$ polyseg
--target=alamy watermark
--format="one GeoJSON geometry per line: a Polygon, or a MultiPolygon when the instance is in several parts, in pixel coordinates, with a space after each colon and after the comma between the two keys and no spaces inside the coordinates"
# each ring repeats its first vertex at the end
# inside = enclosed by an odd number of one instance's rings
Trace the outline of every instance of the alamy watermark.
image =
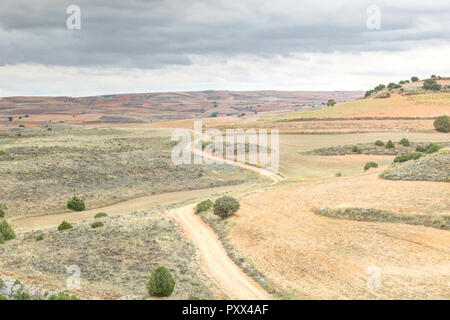
{"type": "Polygon", "coordinates": [[[265,129],[254,130],[256,129],[226,129],[224,133],[217,129],[208,129],[203,133],[202,121],[194,121],[194,130],[182,129],[175,129],[172,133],[171,139],[178,142],[172,149],[171,156],[172,162],[177,165],[186,164],[208,164],[239,163],[261,166],[277,174],[279,167],[279,129],[273,129],[269,130],[265,129]]]}

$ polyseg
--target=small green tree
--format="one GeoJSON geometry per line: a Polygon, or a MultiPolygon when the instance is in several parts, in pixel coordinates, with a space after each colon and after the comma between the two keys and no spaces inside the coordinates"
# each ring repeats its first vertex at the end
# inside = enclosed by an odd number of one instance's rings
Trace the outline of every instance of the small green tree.
{"type": "Polygon", "coordinates": [[[328,99],[327,106],[333,106],[337,103],[336,102],[334,99],[330,99],[329,101],[328,99]]]}
{"type": "Polygon", "coordinates": [[[85,210],[85,204],[83,200],[74,196],[72,199],[67,202],[67,207],[70,209],[77,211],[81,211],[85,210]]]}
{"type": "Polygon", "coordinates": [[[377,140],[375,143],[376,146],[384,146],[384,142],[380,140],[377,140]]]}
{"type": "Polygon", "coordinates": [[[386,144],[386,146],[385,144],[386,148],[394,148],[395,146],[393,142],[391,141],[393,140],[389,140],[386,144]]]}
{"type": "Polygon", "coordinates": [[[199,202],[195,208],[195,212],[196,214],[207,211],[213,207],[213,202],[209,199],[199,202]]]}
{"type": "Polygon", "coordinates": [[[16,236],[12,228],[7,222],[6,220],[5,220],[0,223],[0,234],[2,234],[4,240],[7,241],[15,238],[16,236]]]}
{"type": "Polygon", "coordinates": [[[410,146],[410,143],[408,139],[404,138],[402,138],[399,142],[400,145],[405,146],[405,147],[410,146]]]}
{"type": "Polygon", "coordinates": [[[240,207],[240,205],[238,201],[232,197],[228,196],[224,196],[222,197],[217,199],[214,204],[214,213],[222,218],[225,218],[237,212],[240,207]]]}
{"type": "Polygon", "coordinates": [[[147,284],[148,293],[152,296],[161,297],[168,297],[173,293],[175,285],[175,281],[168,269],[162,266],[158,266],[152,273],[150,279],[147,284]]]}
{"type": "Polygon", "coordinates": [[[373,89],[376,91],[380,91],[386,88],[387,87],[383,84],[381,84],[377,86],[373,89]]]}
{"type": "Polygon", "coordinates": [[[62,231],[67,230],[73,228],[73,226],[69,223],[65,221],[63,221],[58,227],[58,231],[62,231]]]}
{"type": "Polygon", "coordinates": [[[437,131],[444,132],[449,132],[450,130],[450,119],[447,115],[443,115],[438,117],[434,120],[433,124],[437,131]]]}
{"type": "Polygon", "coordinates": [[[423,88],[427,90],[439,91],[440,90],[442,86],[435,81],[437,80],[431,79],[426,79],[423,84],[423,88]]]}
{"type": "Polygon", "coordinates": [[[420,79],[416,76],[412,76],[414,77],[411,77],[411,82],[418,82],[419,80],[420,79]]]}
{"type": "Polygon", "coordinates": [[[41,235],[37,236],[36,241],[40,241],[44,240],[44,234],[39,234],[41,235]]]}

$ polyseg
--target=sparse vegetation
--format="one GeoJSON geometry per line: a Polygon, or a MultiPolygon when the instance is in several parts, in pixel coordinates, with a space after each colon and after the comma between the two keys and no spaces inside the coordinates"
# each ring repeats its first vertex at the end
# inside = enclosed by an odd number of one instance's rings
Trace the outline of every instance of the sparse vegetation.
{"type": "Polygon", "coordinates": [[[91,228],[96,228],[103,227],[104,225],[104,223],[100,221],[95,221],[97,222],[93,222],[91,225],[91,228]]]}
{"type": "Polygon", "coordinates": [[[442,132],[449,132],[450,130],[450,117],[446,115],[445,115],[437,117],[434,121],[433,124],[436,130],[442,132]]]}
{"type": "Polygon", "coordinates": [[[411,153],[410,153],[398,156],[394,159],[394,162],[403,162],[411,160],[416,160],[423,156],[423,154],[419,152],[413,152],[411,153]]]}
{"type": "Polygon", "coordinates": [[[161,297],[168,297],[173,293],[175,285],[175,281],[168,269],[162,266],[158,266],[152,273],[151,277],[147,284],[148,293],[152,296],[161,297]]]}
{"type": "Polygon", "coordinates": [[[73,228],[72,224],[69,223],[65,221],[63,221],[58,227],[58,231],[62,231],[66,230],[71,229],[73,228]]]}
{"type": "Polygon", "coordinates": [[[225,218],[233,214],[239,210],[240,206],[239,202],[234,198],[229,196],[224,196],[222,197],[217,199],[214,204],[214,213],[222,218],[225,218]]]}
{"type": "Polygon", "coordinates": [[[67,202],[67,207],[70,209],[77,211],[84,211],[85,209],[85,204],[83,200],[74,196],[72,199],[67,202]]]}
{"type": "Polygon", "coordinates": [[[213,203],[210,199],[209,199],[199,202],[195,208],[195,213],[197,214],[202,212],[207,211],[212,208],[214,204],[213,203]]]}
{"type": "Polygon", "coordinates": [[[13,300],[32,300],[31,297],[28,292],[20,290],[18,291],[17,291],[13,297],[13,300]]]}
{"type": "Polygon", "coordinates": [[[393,142],[391,141],[393,140],[389,140],[386,144],[386,146],[385,144],[386,148],[394,148],[395,146],[393,142]]]}
{"type": "Polygon", "coordinates": [[[108,217],[107,213],[103,212],[99,212],[101,213],[98,213],[93,217],[96,218],[108,217]]]}
{"type": "Polygon", "coordinates": [[[367,162],[364,167],[365,172],[366,171],[370,169],[371,168],[378,168],[378,164],[375,162],[367,162]]]}

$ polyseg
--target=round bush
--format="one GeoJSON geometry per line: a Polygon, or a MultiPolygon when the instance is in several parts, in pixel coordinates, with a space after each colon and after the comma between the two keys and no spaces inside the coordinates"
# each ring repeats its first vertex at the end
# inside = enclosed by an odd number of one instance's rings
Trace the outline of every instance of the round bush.
{"type": "Polygon", "coordinates": [[[425,148],[425,152],[429,154],[432,153],[439,151],[442,148],[438,145],[433,143],[429,143],[425,148]]]}
{"type": "Polygon", "coordinates": [[[168,297],[173,293],[175,285],[175,281],[172,276],[169,270],[162,266],[158,266],[152,273],[151,277],[147,284],[148,293],[152,296],[161,297],[168,297]]]}
{"type": "Polygon", "coordinates": [[[3,238],[5,241],[10,240],[15,238],[16,236],[12,228],[7,222],[8,221],[2,221],[4,222],[0,223],[0,234],[2,234],[3,238]]]}
{"type": "Polygon", "coordinates": [[[101,222],[99,221],[95,221],[97,222],[93,222],[91,225],[91,228],[95,228],[102,227],[105,225],[101,222]]]}
{"type": "Polygon", "coordinates": [[[389,140],[386,144],[386,148],[394,148],[395,146],[393,142],[391,141],[393,140],[389,140]]]}
{"type": "Polygon", "coordinates": [[[61,231],[62,231],[73,228],[73,226],[69,223],[65,221],[64,221],[58,226],[58,230],[61,231]]]}
{"type": "Polygon", "coordinates": [[[208,199],[209,200],[205,200],[197,204],[196,208],[195,209],[195,213],[198,214],[198,213],[207,211],[213,207],[213,203],[212,201],[208,199]]]}
{"type": "Polygon", "coordinates": [[[44,238],[44,234],[40,234],[36,239],[36,241],[42,241],[44,238]]]}
{"type": "Polygon", "coordinates": [[[437,131],[444,132],[449,132],[450,130],[450,117],[449,117],[445,115],[437,117],[434,121],[433,124],[437,131]]]}
{"type": "Polygon", "coordinates": [[[384,142],[380,140],[377,140],[375,143],[376,146],[384,146],[384,142]]]}
{"type": "Polygon", "coordinates": [[[422,153],[426,151],[425,147],[418,145],[420,146],[417,146],[415,151],[418,152],[422,152],[422,153]]]}
{"type": "Polygon", "coordinates": [[[67,207],[70,209],[77,211],[81,211],[85,210],[85,204],[83,200],[74,196],[72,199],[67,202],[67,207]]]}
{"type": "Polygon", "coordinates": [[[237,212],[240,207],[239,202],[235,199],[233,197],[227,196],[223,196],[215,201],[214,206],[214,213],[222,218],[225,218],[236,212],[237,212]]]}
{"type": "Polygon", "coordinates": [[[361,153],[362,152],[360,148],[357,146],[353,146],[352,148],[352,152],[357,153],[361,153]]]}
{"type": "Polygon", "coordinates": [[[401,145],[406,147],[409,146],[410,146],[410,141],[408,139],[404,138],[403,138],[399,141],[399,145],[400,143],[401,145]]]}
{"type": "Polygon", "coordinates": [[[99,212],[101,213],[97,213],[94,217],[95,218],[107,217],[108,216],[107,213],[103,212],[99,212]]]}
{"type": "Polygon", "coordinates": [[[370,169],[371,168],[378,168],[378,164],[374,162],[367,162],[364,167],[365,172],[366,171],[370,169]]]}

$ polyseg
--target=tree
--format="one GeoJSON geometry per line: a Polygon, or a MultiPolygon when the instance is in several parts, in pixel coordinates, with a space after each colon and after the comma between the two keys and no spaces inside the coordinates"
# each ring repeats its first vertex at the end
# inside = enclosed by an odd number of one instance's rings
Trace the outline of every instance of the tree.
{"type": "Polygon", "coordinates": [[[152,273],[150,279],[147,284],[148,293],[152,296],[161,297],[168,297],[173,293],[175,285],[175,281],[168,269],[162,266],[158,266],[152,273]]]}
{"type": "Polygon", "coordinates": [[[450,118],[446,115],[445,115],[437,117],[434,121],[433,124],[437,131],[445,132],[449,132],[450,130],[450,118]]]}
{"type": "Polygon", "coordinates": [[[412,76],[414,77],[411,77],[411,82],[418,82],[419,80],[420,79],[416,76],[412,76]]]}
{"type": "Polygon", "coordinates": [[[386,144],[386,146],[385,144],[386,148],[394,148],[395,146],[393,142],[391,141],[393,140],[389,140],[386,144]]]}
{"type": "Polygon", "coordinates": [[[330,99],[329,101],[328,99],[327,106],[334,106],[336,103],[334,99],[330,99]]]}
{"type": "Polygon", "coordinates": [[[442,86],[435,81],[437,80],[431,79],[426,79],[423,84],[423,88],[427,90],[439,91],[440,90],[442,86]]]}
{"type": "Polygon", "coordinates": [[[384,89],[385,88],[387,87],[383,84],[381,84],[377,86],[373,89],[376,91],[380,91],[384,89]]]}
{"type": "Polygon", "coordinates": [[[225,218],[236,212],[240,207],[240,205],[238,201],[232,197],[228,196],[224,196],[222,197],[217,199],[214,204],[214,213],[222,218],[225,218]]]}

